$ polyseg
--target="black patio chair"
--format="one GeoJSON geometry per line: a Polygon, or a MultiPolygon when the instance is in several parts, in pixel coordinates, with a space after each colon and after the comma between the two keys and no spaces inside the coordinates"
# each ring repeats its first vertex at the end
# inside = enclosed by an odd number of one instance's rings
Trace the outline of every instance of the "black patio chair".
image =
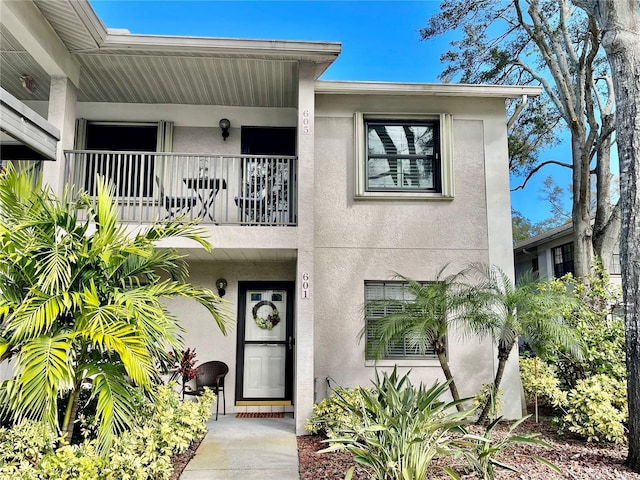
{"type": "Polygon", "coordinates": [[[203,395],[205,386],[209,388],[216,394],[216,421],[218,418],[220,392],[223,398],[223,414],[226,415],[226,402],[224,390],[224,381],[225,377],[229,371],[228,365],[221,361],[208,361],[197,366],[197,374],[195,379],[196,385],[196,390],[183,392],[188,395],[203,395]]]}
{"type": "Polygon", "coordinates": [[[198,200],[197,196],[187,196],[183,197],[177,196],[169,196],[165,195],[165,189],[160,179],[157,175],[155,179],[159,189],[160,198],[160,202],[164,209],[168,212],[164,219],[167,219],[179,216],[179,215],[188,213],[196,204],[198,200]]]}

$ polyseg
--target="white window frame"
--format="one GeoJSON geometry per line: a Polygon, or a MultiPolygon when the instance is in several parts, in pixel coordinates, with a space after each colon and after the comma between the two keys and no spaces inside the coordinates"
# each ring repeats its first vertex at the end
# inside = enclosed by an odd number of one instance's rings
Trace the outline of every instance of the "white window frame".
{"type": "Polygon", "coordinates": [[[355,112],[354,117],[354,133],[355,185],[354,198],[358,200],[376,199],[389,200],[450,200],[454,198],[453,144],[452,123],[452,115],[444,113],[438,114],[376,113],[372,112],[355,112]],[[367,133],[365,129],[367,120],[419,121],[421,120],[430,122],[437,121],[439,125],[439,137],[440,141],[439,150],[440,157],[439,162],[440,177],[439,182],[441,187],[439,192],[394,191],[366,191],[367,159],[366,139],[367,133]]]}

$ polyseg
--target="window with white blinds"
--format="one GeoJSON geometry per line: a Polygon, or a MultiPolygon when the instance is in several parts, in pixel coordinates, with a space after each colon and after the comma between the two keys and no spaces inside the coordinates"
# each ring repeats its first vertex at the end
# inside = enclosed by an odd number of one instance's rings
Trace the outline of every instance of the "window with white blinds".
{"type": "MultiPolygon", "coordinates": [[[[365,281],[365,306],[366,338],[367,345],[366,350],[366,359],[371,360],[375,358],[370,344],[373,339],[377,338],[381,326],[380,320],[390,314],[402,311],[403,303],[412,302],[415,298],[408,290],[405,283],[401,281],[365,281]]],[[[386,346],[385,351],[381,358],[387,359],[418,358],[430,359],[435,357],[434,350],[422,351],[406,337],[403,339],[393,344],[386,346]]]]}
{"type": "Polygon", "coordinates": [[[377,198],[390,200],[397,199],[451,199],[454,195],[452,115],[448,114],[419,115],[411,114],[368,113],[356,112],[354,117],[355,143],[355,198],[377,198]]]}

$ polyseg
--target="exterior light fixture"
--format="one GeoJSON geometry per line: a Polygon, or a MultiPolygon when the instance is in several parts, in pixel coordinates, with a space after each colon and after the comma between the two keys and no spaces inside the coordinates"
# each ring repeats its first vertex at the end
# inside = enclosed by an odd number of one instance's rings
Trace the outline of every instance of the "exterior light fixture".
{"type": "Polygon", "coordinates": [[[229,135],[230,122],[228,119],[224,118],[219,121],[219,126],[222,131],[222,136],[224,141],[227,141],[226,140],[229,135]]]}
{"type": "Polygon", "coordinates": [[[226,292],[225,290],[228,284],[226,279],[222,278],[219,278],[215,283],[218,290],[218,294],[221,298],[222,297],[224,296],[226,292]]]}
{"type": "Polygon", "coordinates": [[[34,78],[29,75],[24,74],[26,75],[24,75],[20,77],[21,83],[24,89],[30,93],[34,93],[35,89],[36,90],[34,78]]]}

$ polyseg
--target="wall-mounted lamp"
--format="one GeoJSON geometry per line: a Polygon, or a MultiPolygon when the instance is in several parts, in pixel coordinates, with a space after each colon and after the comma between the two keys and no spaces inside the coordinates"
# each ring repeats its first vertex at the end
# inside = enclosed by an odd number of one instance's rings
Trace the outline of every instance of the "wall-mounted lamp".
{"type": "Polygon", "coordinates": [[[35,89],[36,90],[34,78],[29,75],[24,75],[20,77],[21,83],[24,89],[28,91],[30,93],[34,93],[35,89]]]}
{"type": "Polygon", "coordinates": [[[224,118],[219,121],[219,126],[222,131],[222,136],[224,141],[227,141],[226,140],[229,135],[230,122],[228,119],[224,118]]]}
{"type": "Polygon", "coordinates": [[[216,286],[218,290],[218,294],[221,298],[222,297],[224,296],[226,292],[225,290],[228,284],[226,279],[222,278],[219,278],[216,282],[216,286]]]}

